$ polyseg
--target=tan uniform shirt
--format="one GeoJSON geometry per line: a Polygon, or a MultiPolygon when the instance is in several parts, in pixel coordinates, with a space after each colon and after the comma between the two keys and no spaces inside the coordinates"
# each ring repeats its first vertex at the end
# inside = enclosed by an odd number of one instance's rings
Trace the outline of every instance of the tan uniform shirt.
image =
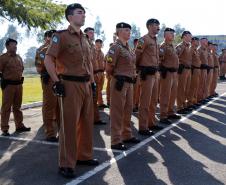
{"type": "Polygon", "coordinates": [[[157,67],[159,64],[159,47],[157,43],[157,38],[155,37],[151,37],[148,33],[138,40],[138,42],[137,47],[135,51],[136,55],[137,59],[136,57],[137,65],[140,66],[150,66],[157,67]]]}
{"type": "Polygon", "coordinates": [[[160,50],[159,54],[160,58],[160,64],[165,67],[170,68],[178,68],[179,64],[179,61],[177,53],[173,45],[174,44],[168,44],[164,42],[160,45],[160,50]]]}
{"type": "Polygon", "coordinates": [[[97,51],[99,50],[96,50],[96,62],[98,65],[98,69],[100,70],[104,70],[105,69],[104,58],[104,54],[101,50],[97,51]]]}
{"type": "Polygon", "coordinates": [[[56,58],[56,70],[58,74],[77,76],[92,75],[93,71],[91,60],[92,59],[89,42],[85,34],[84,34],[80,30],[80,34],[76,33],[70,25],[67,30],[58,31],[53,35],[52,40],[50,46],[47,51],[46,55],[49,55],[55,58],[56,58]]]}
{"type": "Polygon", "coordinates": [[[23,64],[22,58],[19,55],[15,54],[5,53],[0,56],[0,72],[2,72],[4,79],[11,80],[16,80],[14,81],[21,80],[22,74],[24,69],[23,64]]]}
{"type": "Polygon", "coordinates": [[[217,53],[213,53],[214,61],[214,65],[215,67],[219,67],[219,55],[218,57],[217,53]]]}
{"type": "Polygon", "coordinates": [[[35,65],[38,70],[38,71],[42,72],[46,72],[46,69],[44,63],[45,55],[47,50],[49,46],[50,45],[45,45],[45,44],[41,46],[39,46],[41,47],[37,49],[35,59],[35,65]]]}
{"type": "Polygon", "coordinates": [[[213,67],[214,67],[214,57],[212,53],[210,52],[208,52],[208,66],[213,67]]]}
{"type": "Polygon", "coordinates": [[[205,64],[208,65],[208,50],[206,48],[202,47],[201,46],[198,50],[198,51],[200,55],[201,64],[205,64]]]}
{"type": "Polygon", "coordinates": [[[120,40],[117,40],[112,46],[109,50],[107,56],[107,65],[109,65],[113,66],[113,76],[117,75],[121,75],[129,77],[135,77],[135,65],[136,57],[135,55],[129,47],[128,45],[126,46],[124,46],[120,40]]]}
{"type": "Polygon", "coordinates": [[[192,57],[192,66],[196,67],[200,67],[201,63],[200,56],[198,51],[197,48],[191,47],[192,57]]]}
{"type": "Polygon", "coordinates": [[[180,64],[184,64],[185,66],[190,67],[192,62],[192,53],[190,48],[190,44],[188,43],[182,42],[176,46],[177,53],[179,58],[179,62],[180,64]]]}

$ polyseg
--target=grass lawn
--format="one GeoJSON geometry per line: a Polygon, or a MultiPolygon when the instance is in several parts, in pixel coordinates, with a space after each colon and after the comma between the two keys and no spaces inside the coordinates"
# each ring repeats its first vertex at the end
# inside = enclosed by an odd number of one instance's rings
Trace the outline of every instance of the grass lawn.
{"type": "MultiPolygon", "coordinates": [[[[26,104],[38,101],[42,101],[42,91],[41,86],[40,79],[39,75],[29,75],[25,76],[23,87],[23,103],[21,104],[26,104]]],[[[2,92],[0,92],[0,98],[1,96],[0,103],[1,105],[2,99],[2,92]]]]}

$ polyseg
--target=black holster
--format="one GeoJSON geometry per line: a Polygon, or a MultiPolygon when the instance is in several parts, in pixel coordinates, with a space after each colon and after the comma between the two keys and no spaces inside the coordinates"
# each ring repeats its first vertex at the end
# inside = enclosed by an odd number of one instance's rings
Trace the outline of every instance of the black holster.
{"type": "Polygon", "coordinates": [[[49,81],[50,77],[48,73],[47,72],[43,72],[42,74],[41,72],[41,79],[44,84],[47,85],[49,81]]]}
{"type": "Polygon", "coordinates": [[[23,76],[21,79],[22,80],[10,80],[2,78],[1,83],[1,87],[3,91],[7,86],[8,85],[18,85],[23,84],[24,78],[23,76]]]}
{"type": "Polygon", "coordinates": [[[160,73],[162,78],[165,79],[167,75],[167,68],[163,66],[160,66],[160,73]]]}
{"type": "Polygon", "coordinates": [[[182,74],[185,67],[183,64],[179,64],[178,73],[178,74],[182,74]]]}
{"type": "Polygon", "coordinates": [[[118,81],[116,81],[115,86],[116,90],[121,91],[123,87],[125,82],[130,83],[134,83],[132,84],[136,83],[136,78],[133,78],[125,76],[120,75],[117,75],[113,77],[118,81]]]}
{"type": "Polygon", "coordinates": [[[145,66],[139,66],[140,74],[140,76],[141,80],[145,81],[146,80],[146,76],[149,75],[154,75],[158,70],[158,68],[157,67],[145,66]]]}

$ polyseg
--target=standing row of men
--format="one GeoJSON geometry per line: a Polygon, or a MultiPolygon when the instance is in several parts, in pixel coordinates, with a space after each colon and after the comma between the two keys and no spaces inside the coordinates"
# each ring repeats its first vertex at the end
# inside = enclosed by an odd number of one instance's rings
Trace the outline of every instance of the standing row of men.
{"type": "MultiPolygon", "coordinates": [[[[216,46],[203,37],[200,41],[201,47],[199,47],[199,39],[192,36],[189,31],[182,32],[182,42],[176,48],[173,46],[174,30],[167,27],[164,32],[164,41],[159,47],[156,36],[159,31],[160,22],[156,19],[149,19],[146,24],[148,33],[139,39],[134,50],[130,49],[128,42],[130,38],[131,28],[129,24],[123,22],[116,24],[116,33],[117,39],[111,46],[105,59],[107,76],[110,81],[110,107],[111,149],[126,150],[126,143],[137,143],[141,142],[133,135],[131,125],[131,116],[134,104],[133,99],[134,84],[140,86],[139,99],[139,118],[139,135],[151,136],[154,132],[164,128],[157,124],[155,115],[158,102],[160,103],[160,123],[171,124],[171,119],[180,119],[180,114],[188,114],[195,108],[205,102],[208,97],[215,96],[215,91],[219,69],[219,65],[216,53],[216,46]],[[175,100],[177,107],[175,111],[175,100]]],[[[76,165],[99,165],[98,160],[93,158],[93,124],[105,124],[100,118],[97,106],[105,107],[100,93],[104,83],[104,56],[101,51],[102,41],[97,39],[94,46],[93,28],[86,28],[84,33],[80,30],[85,21],[85,10],[79,3],[68,5],[65,11],[65,16],[69,23],[67,30],[56,31],[52,30],[45,33],[45,44],[38,49],[36,57],[36,67],[41,76],[43,92],[43,120],[45,128],[46,140],[54,142],[58,140],[54,127],[58,124],[59,138],[59,173],[65,177],[71,178],[75,176],[74,170],[76,165]]],[[[19,74],[14,81],[7,80],[7,75],[3,73],[4,80],[8,83],[10,88],[21,88],[23,68],[20,64],[22,59],[15,55],[15,47],[12,54],[19,61],[10,63],[17,65],[19,74]]],[[[24,126],[20,118],[19,122],[15,119],[18,131],[28,131],[31,129],[24,126]]],[[[7,136],[8,128],[2,124],[3,133],[7,136]]],[[[0,71],[4,71],[2,66],[7,65],[0,61],[0,71]]],[[[11,112],[8,107],[8,114],[11,112]]],[[[8,92],[16,91],[13,89],[8,92]]],[[[9,42],[17,44],[13,41],[9,42]]]]}

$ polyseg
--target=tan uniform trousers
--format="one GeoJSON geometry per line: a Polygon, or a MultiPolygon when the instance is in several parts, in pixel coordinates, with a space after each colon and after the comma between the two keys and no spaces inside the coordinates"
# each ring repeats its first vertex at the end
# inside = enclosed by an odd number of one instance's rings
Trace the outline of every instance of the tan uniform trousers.
{"type": "Polygon", "coordinates": [[[211,95],[210,91],[211,92],[212,81],[213,77],[213,69],[210,69],[209,73],[207,75],[207,80],[206,93],[206,97],[210,96],[211,95]]]}
{"type": "Polygon", "coordinates": [[[210,95],[214,95],[215,93],[215,89],[216,91],[217,84],[219,73],[219,69],[217,68],[215,68],[213,72],[213,76],[211,88],[210,93],[210,95]]]}
{"type": "Polygon", "coordinates": [[[65,88],[65,92],[66,96],[63,99],[63,109],[64,123],[61,123],[60,131],[59,136],[59,167],[67,167],[74,168],[76,164],[76,160],[88,160],[92,159],[93,153],[93,100],[91,86],[89,82],[81,82],[63,81],[65,88]],[[63,131],[63,125],[64,127],[64,134],[63,131]]]}
{"type": "Polygon", "coordinates": [[[133,106],[133,84],[125,82],[123,87],[121,91],[116,90],[115,87],[116,79],[112,77],[111,82],[111,91],[110,106],[111,104],[110,111],[110,117],[111,137],[111,144],[114,145],[122,142],[122,140],[126,140],[131,138],[133,137],[132,133],[131,122],[131,117],[133,106]]]}
{"type": "Polygon", "coordinates": [[[41,81],[43,93],[43,100],[42,111],[44,127],[46,137],[55,137],[56,135],[57,121],[60,121],[56,119],[57,103],[57,97],[54,95],[52,90],[53,82],[50,78],[48,84],[43,83],[43,81],[41,81]]]}
{"type": "Polygon", "coordinates": [[[191,82],[191,70],[189,70],[188,78],[187,79],[187,83],[185,91],[185,108],[188,107],[188,101],[190,88],[191,82]]]}
{"type": "Polygon", "coordinates": [[[153,126],[156,120],[155,115],[156,110],[158,101],[158,97],[159,81],[159,73],[155,73],[155,75],[147,75],[145,81],[141,80],[140,81],[141,89],[139,111],[138,120],[139,118],[139,130],[147,130],[149,126],[150,127],[153,126]]]}
{"type": "Polygon", "coordinates": [[[102,94],[102,92],[104,84],[105,76],[103,72],[99,73],[98,74],[99,78],[98,76],[97,89],[98,90],[97,93],[98,91],[97,95],[98,101],[98,105],[103,105],[104,104],[102,94]]]}
{"type": "Polygon", "coordinates": [[[200,75],[201,72],[200,69],[193,69],[192,75],[191,76],[191,80],[190,87],[188,95],[188,106],[190,106],[194,104],[198,103],[198,91],[199,87],[200,75]]]}
{"type": "Polygon", "coordinates": [[[94,79],[97,87],[96,88],[96,97],[93,98],[94,112],[94,122],[96,122],[100,120],[99,111],[97,102],[98,90],[98,80],[99,80],[97,75],[94,75],[94,79]]]}
{"type": "Polygon", "coordinates": [[[170,115],[171,115],[175,114],[174,109],[174,107],[177,95],[177,88],[178,80],[178,76],[177,72],[167,72],[167,75],[165,79],[164,80],[161,76],[160,81],[160,119],[162,119],[166,118],[170,115]]]}
{"type": "Polygon", "coordinates": [[[180,110],[186,108],[186,89],[188,88],[189,84],[191,70],[189,69],[184,69],[182,73],[183,74],[178,74],[178,80],[177,97],[177,110],[180,110]]]}
{"type": "Polygon", "coordinates": [[[24,126],[22,122],[23,122],[23,115],[21,110],[22,98],[23,89],[22,85],[7,85],[7,86],[2,92],[2,98],[1,117],[1,130],[4,131],[8,131],[9,127],[9,119],[11,110],[11,106],[13,112],[16,128],[20,128],[20,127],[24,126]]]}
{"type": "Polygon", "coordinates": [[[220,66],[220,76],[224,76],[226,73],[226,63],[224,62],[222,62],[220,66]]]}
{"type": "Polygon", "coordinates": [[[107,104],[109,105],[110,103],[110,86],[111,76],[110,75],[106,75],[107,80],[106,91],[107,104]]]}
{"type": "Polygon", "coordinates": [[[133,99],[134,107],[138,107],[139,103],[140,93],[140,79],[138,76],[136,82],[134,85],[134,90],[133,99]]]}
{"type": "Polygon", "coordinates": [[[201,69],[200,78],[199,84],[198,97],[198,101],[200,101],[206,98],[205,96],[206,92],[205,93],[206,88],[207,74],[207,70],[205,69],[201,69]]]}

